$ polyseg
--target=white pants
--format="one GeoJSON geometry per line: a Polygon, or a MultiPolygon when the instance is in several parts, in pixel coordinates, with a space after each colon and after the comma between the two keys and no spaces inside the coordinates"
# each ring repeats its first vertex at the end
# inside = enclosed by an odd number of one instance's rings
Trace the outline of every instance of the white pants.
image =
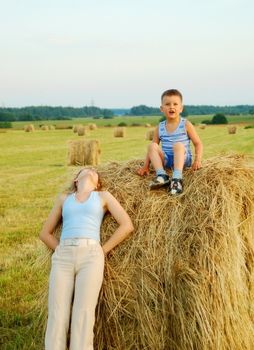
{"type": "Polygon", "coordinates": [[[70,350],[93,350],[93,329],[95,321],[95,309],[97,304],[99,292],[103,281],[104,261],[104,254],[102,248],[99,243],[94,240],[88,239],[69,239],[61,242],[52,255],[52,266],[50,274],[48,306],[48,320],[45,341],[45,350],[66,350],[67,336],[71,318],[70,343],[70,350]]]}

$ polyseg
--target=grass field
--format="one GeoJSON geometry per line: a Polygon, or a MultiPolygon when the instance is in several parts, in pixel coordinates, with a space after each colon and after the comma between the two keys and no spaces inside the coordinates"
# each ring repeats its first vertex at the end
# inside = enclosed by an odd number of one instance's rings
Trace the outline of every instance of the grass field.
{"type": "MultiPolygon", "coordinates": [[[[133,126],[133,124],[139,124],[144,126],[147,122],[152,125],[156,125],[161,117],[155,116],[146,116],[142,117],[138,116],[130,116],[132,117],[125,116],[125,117],[121,116],[119,117],[115,117],[111,119],[105,119],[99,118],[101,119],[85,118],[77,118],[70,120],[66,120],[62,121],[60,120],[38,121],[32,122],[35,126],[39,128],[39,126],[43,124],[50,125],[52,124],[57,125],[73,126],[72,125],[81,123],[82,124],[95,123],[99,126],[116,126],[121,122],[125,122],[129,126],[133,126]]],[[[238,115],[234,116],[227,116],[228,123],[243,123],[254,124],[254,115],[247,115],[241,116],[238,115]]],[[[192,122],[198,124],[205,120],[212,120],[213,115],[201,115],[196,116],[192,116],[187,118],[192,122]]],[[[29,124],[29,122],[13,122],[13,129],[23,129],[24,125],[29,124]]]]}
{"type": "MultiPolygon", "coordinates": [[[[1,273],[0,282],[0,349],[4,350],[27,349],[42,349],[42,334],[35,337],[31,326],[36,315],[28,310],[38,302],[38,293],[42,285],[47,283],[47,271],[32,272],[31,265],[35,258],[39,247],[38,234],[56,196],[63,188],[76,170],[74,167],[67,167],[67,140],[81,139],[70,130],[36,131],[32,133],[26,133],[21,130],[26,123],[14,123],[15,130],[9,130],[5,133],[0,133],[0,145],[1,149],[0,160],[1,175],[0,180],[0,219],[0,269],[1,273]]],[[[113,128],[107,127],[101,127],[89,133],[87,139],[99,139],[102,148],[101,162],[120,161],[136,158],[144,158],[147,146],[149,142],[145,140],[145,134],[148,129],[143,127],[127,127],[126,138],[113,138],[113,128]]],[[[235,135],[229,135],[226,126],[209,126],[204,130],[196,128],[204,144],[204,159],[217,155],[235,152],[254,156],[254,129],[244,129],[244,124],[239,124],[235,135]]],[[[158,122],[158,117],[154,118],[153,123],[150,119],[129,117],[132,123],[149,123],[154,124],[158,122]]],[[[86,122],[95,122],[99,125],[104,122],[116,125],[120,119],[116,118],[110,120],[86,120],[86,122]]],[[[204,116],[195,118],[196,123],[208,118],[204,116]]],[[[246,121],[249,125],[254,123],[253,119],[246,121]]]]}

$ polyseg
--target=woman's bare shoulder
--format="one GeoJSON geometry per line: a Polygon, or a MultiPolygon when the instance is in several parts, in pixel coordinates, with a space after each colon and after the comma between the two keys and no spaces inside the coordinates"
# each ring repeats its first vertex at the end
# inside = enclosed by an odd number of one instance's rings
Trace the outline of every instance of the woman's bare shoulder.
{"type": "Polygon", "coordinates": [[[98,193],[101,198],[101,199],[106,200],[108,198],[109,194],[109,192],[107,191],[99,191],[98,193]]]}
{"type": "Polygon", "coordinates": [[[109,191],[100,191],[98,192],[101,197],[104,197],[108,195],[109,193],[109,191]]]}
{"type": "Polygon", "coordinates": [[[56,201],[59,205],[63,205],[64,202],[68,195],[67,193],[61,193],[57,196],[56,201]]]}
{"type": "Polygon", "coordinates": [[[103,205],[107,205],[111,200],[112,202],[112,199],[114,199],[113,195],[108,191],[102,191],[98,192],[102,201],[103,201],[103,205]]]}

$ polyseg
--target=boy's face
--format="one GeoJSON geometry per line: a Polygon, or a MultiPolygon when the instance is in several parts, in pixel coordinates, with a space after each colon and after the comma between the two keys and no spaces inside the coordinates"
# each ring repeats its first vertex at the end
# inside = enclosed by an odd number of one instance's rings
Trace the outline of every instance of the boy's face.
{"type": "Polygon", "coordinates": [[[162,102],[162,106],[161,104],[160,110],[165,116],[167,120],[171,120],[178,119],[180,114],[183,110],[183,107],[182,102],[180,97],[176,95],[171,95],[173,96],[164,96],[162,102]]]}

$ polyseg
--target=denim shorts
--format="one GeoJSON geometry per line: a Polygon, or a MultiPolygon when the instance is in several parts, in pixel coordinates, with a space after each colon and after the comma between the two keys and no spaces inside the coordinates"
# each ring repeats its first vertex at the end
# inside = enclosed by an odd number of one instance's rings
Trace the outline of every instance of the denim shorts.
{"type": "MultiPolygon", "coordinates": [[[[168,154],[164,153],[164,164],[165,168],[173,168],[174,166],[174,155],[172,154],[168,154]]],[[[192,155],[190,153],[186,153],[185,156],[184,168],[189,167],[191,167],[192,163],[192,155]]]]}

